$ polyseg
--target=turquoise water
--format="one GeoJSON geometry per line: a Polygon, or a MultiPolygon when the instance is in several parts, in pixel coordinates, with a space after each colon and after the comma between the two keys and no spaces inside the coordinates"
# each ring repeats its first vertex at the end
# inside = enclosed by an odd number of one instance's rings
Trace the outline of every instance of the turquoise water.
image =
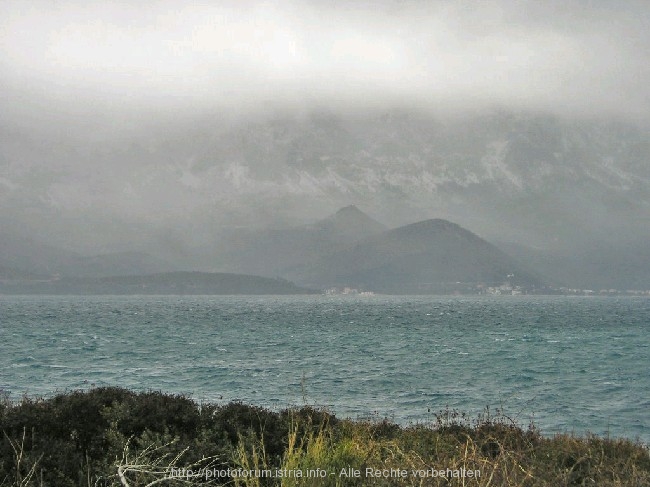
{"type": "Polygon", "coordinates": [[[277,408],[306,403],[328,407],[338,416],[387,418],[403,423],[433,421],[434,413],[449,406],[476,416],[484,407],[499,408],[525,426],[532,420],[544,433],[569,432],[628,437],[650,443],[650,300],[630,298],[507,297],[482,298],[418,297],[343,297],[321,296],[287,297],[138,296],[124,297],[5,297],[0,297],[0,388],[17,400],[22,394],[47,396],[66,390],[111,385],[189,394],[195,399],[222,402],[234,400],[277,408]]]}

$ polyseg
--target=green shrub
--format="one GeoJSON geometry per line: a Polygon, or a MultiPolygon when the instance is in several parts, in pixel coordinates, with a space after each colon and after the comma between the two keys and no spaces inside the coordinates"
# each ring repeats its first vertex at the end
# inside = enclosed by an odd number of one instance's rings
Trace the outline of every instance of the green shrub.
{"type": "Polygon", "coordinates": [[[647,448],[629,440],[563,435],[544,437],[534,428],[523,429],[502,414],[490,415],[489,411],[473,421],[457,411],[438,412],[434,424],[403,427],[387,421],[362,421],[340,420],[326,411],[309,407],[274,412],[264,408],[235,403],[225,405],[199,404],[186,397],[153,392],[142,393],[112,387],[64,393],[48,399],[26,399],[14,404],[5,397],[0,402],[0,486],[119,486],[128,481],[129,486],[218,484],[250,486],[352,486],[357,485],[486,486],[650,486],[650,459],[647,448]],[[203,478],[199,475],[186,479],[169,477],[171,469],[190,466],[197,468],[260,468],[290,471],[327,470],[325,478],[203,478]],[[418,478],[411,476],[403,479],[365,478],[366,468],[424,470],[432,468],[479,469],[482,477],[473,479],[418,478]],[[364,473],[360,478],[340,477],[341,469],[354,468],[364,473]]]}

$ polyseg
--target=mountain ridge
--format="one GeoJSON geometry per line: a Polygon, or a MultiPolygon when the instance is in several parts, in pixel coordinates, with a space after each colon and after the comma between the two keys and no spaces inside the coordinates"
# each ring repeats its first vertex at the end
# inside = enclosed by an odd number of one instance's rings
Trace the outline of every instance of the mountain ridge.
{"type": "Polygon", "coordinates": [[[497,286],[509,283],[535,293],[547,285],[537,273],[520,264],[493,245],[461,226],[443,219],[429,219],[388,230],[377,235],[368,237],[338,251],[322,257],[313,263],[286,271],[288,278],[305,286],[328,287],[350,287],[391,294],[469,292],[475,293],[490,286],[497,286]]]}
{"type": "MultiPolygon", "coordinates": [[[[540,248],[555,262],[542,262],[544,273],[561,273],[557,280],[588,286],[635,288],[650,283],[644,247],[650,236],[650,131],[644,125],[618,120],[561,117],[543,113],[495,109],[452,117],[401,109],[347,115],[324,111],[225,122],[204,118],[200,125],[183,122],[151,133],[138,134],[115,141],[96,141],[78,146],[52,138],[35,145],[22,138],[0,139],[0,174],[1,227],[12,224],[34,237],[81,254],[111,253],[127,248],[144,249],[170,263],[170,268],[245,271],[276,277],[286,268],[297,266],[381,228],[374,225],[348,225],[349,235],[333,226],[303,225],[353,202],[391,227],[436,216],[469,228],[486,239],[540,248]],[[571,262],[576,279],[562,271],[571,262]],[[42,178],[41,167],[47,163],[50,176],[42,178]],[[77,177],[69,178],[71,167],[79,167],[77,177]],[[598,247],[610,245],[613,250],[601,253],[598,247]],[[612,265],[601,265],[598,258],[607,259],[612,265]]],[[[20,265],[1,259],[0,264],[40,273],[57,272],[70,257],[61,254],[60,265],[48,266],[22,258],[20,265]]]]}
{"type": "Polygon", "coordinates": [[[193,271],[179,271],[144,275],[138,275],[103,277],[73,277],[35,281],[31,280],[11,282],[0,282],[0,293],[11,294],[95,295],[129,295],[138,294],[149,295],[153,294],[194,295],[198,294],[215,295],[314,294],[318,292],[312,289],[303,288],[283,279],[275,279],[258,276],[228,273],[212,273],[193,271]]]}
{"type": "MultiPolygon", "coordinates": [[[[55,156],[70,149],[61,140],[47,140],[36,146],[14,136],[0,144],[0,156],[12,163],[0,168],[0,180],[4,186],[0,201],[7,208],[32,208],[30,215],[59,237],[63,229],[60,214],[77,221],[101,208],[111,220],[130,219],[138,222],[163,211],[168,225],[182,227],[186,219],[206,224],[217,215],[220,224],[259,223],[270,215],[281,215],[291,223],[313,218],[325,209],[341,207],[352,199],[394,227],[414,218],[424,219],[436,214],[474,229],[491,240],[511,238],[520,243],[551,245],[594,236],[605,239],[644,238],[650,233],[630,224],[636,217],[650,226],[650,130],[632,122],[595,119],[569,119],[542,113],[494,109],[454,118],[400,110],[344,116],[326,112],[247,120],[225,124],[201,118],[201,126],[185,123],[126,139],[89,142],[78,149],[78,156],[92,154],[97,164],[81,164],[79,177],[70,180],[55,156]],[[52,178],[41,178],[36,160],[51,163],[52,178]],[[30,157],[20,157],[23,149],[30,157]],[[117,200],[110,206],[111,194],[117,200]]],[[[109,232],[99,225],[96,232],[109,232]]],[[[27,216],[14,215],[14,221],[27,216]]]]}
{"type": "Polygon", "coordinates": [[[232,235],[229,240],[222,242],[222,246],[228,249],[226,257],[221,260],[228,270],[240,272],[252,272],[259,275],[276,276],[281,275],[286,268],[295,267],[363,238],[384,231],[386,227],[369,216],[354,205],[349,205],[330,215],[313,223],[281,229],[275,228],[250,232],[239,232],[232,235]]]}

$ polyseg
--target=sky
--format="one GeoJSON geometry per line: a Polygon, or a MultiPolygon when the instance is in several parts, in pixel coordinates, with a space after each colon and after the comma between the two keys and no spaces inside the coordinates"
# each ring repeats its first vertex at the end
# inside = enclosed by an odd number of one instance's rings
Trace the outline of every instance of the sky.
{"type": "MultiPolygon", "coordinates": [[[[190,214],[212,221],[213,214],[248,201],[248,192],[300,194],[323,183],[337,188],[339,174],[314,182],[311,174],[259,170],[267,161],[246,168],[245,151],[274,145],[255,139],[250,148],[228,139],[229,127],[287,114],[305,116],[320,110],[361,117],[396,110],[424,112],[438,118],[472,115],[486,109],[541,112],[573,119],[621,120],[646,127],[650,119],[650,6],[647,1],[561,1],[487,0],[483,1],[407,0],[236,1],[198,2],[171,0],[137,1],[1,0],[0,9],[0,224],[69,245],[93,240],[92,249],[101,248],[105,239],[128,248],[134,235],[112,230],[126,221],[130,227],[195,225],[190,214]]],[[[344,195],[335,201],[294,204],[304,220],[337,210],[337,206],[359,202],[344,195]]],[[[631,155],[632,172],[643,173],[644,145],[639,145],[638,157],[631,155]]],[[[261,202],[250,211],[254,217],[275,211],[261,202]]],[[[407,205],[394,221],[407,222],[412,208],[407,205]]],[[[429,205],[424,216],[438,216],[435,205],[429,205]]],[[[287,125],[300,134],[300,124],[287,125]]],[[[236,212],[230,220],[239,222],[240,214],[236,212]]],[[[182,229],[183,237],[197,231],[182,229]]]]}
{"type": "Polygon", "coordinates": [[[214,109],[236,114],[282,109],[308,110],[314,106],[353,110],[374,109],[397,105],[452,112],[493,105],[516,108],[552,111],[573,116],[613,115],[646,120],[650,103],[650,5],[644,1],[456,1],[254,1],[186,2],[165,0],[148,2],[22,1],[0,1],[0,106],[5,118],[37,128],[38,122],[62,119],[83,126],[103,119],[107,125],[116,114],[147,118],[153,114],[176,117],[214,109]]]}

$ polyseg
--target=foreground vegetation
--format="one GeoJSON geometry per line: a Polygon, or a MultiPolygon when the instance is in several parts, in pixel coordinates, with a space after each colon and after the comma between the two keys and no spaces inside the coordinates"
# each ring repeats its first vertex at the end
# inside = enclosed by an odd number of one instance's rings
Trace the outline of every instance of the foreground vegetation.
{"type": "Polygon", "coordinates": [[[237,403],[225,405],[199,404],[186,397],[153,392],[139,393],[119,388],[99,388],[84,392],[69,392],[46,400],[25,398],[17,404],[5,399],[0,405],[0,486],[134,486],[228,485],[239,486],[462,486],[650,486],[650,458],[645,447],[627,440],[561,435],[546,439],[533,427],[521,428],[504,416],[487,414],[473,421],[452,411],[441,412],[433,425],[403,427],[387,422],[343,421],[324,411],[307,407],[277,412],[237,403]]]}

